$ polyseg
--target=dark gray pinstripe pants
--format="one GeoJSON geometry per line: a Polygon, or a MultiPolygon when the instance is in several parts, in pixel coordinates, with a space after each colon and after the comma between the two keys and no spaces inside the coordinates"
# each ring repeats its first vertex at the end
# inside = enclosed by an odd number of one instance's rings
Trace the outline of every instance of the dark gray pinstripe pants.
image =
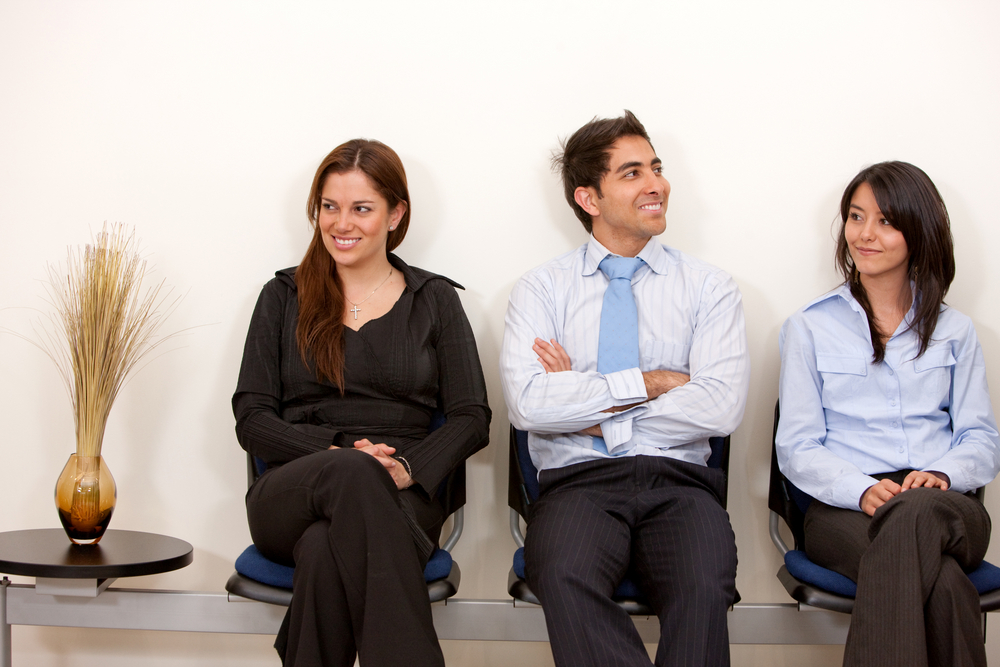
{"type": "Polygon", "coordinates": [[[533,509],[525,543],[526,579],[542,603],[555,662],[559,666],[650,666],[650,660],[630,618],[610,597],[626,573],[639,585],[660,620],[661,634],[655,665],[729,665],[727,610],[735,597],[736,544],[728,516],[719,500],[724,478],[720,470],[659,457],[640,456],[583,463],[540,473],[541,497],[533,509]]]}
{"type": "MultiPolygon", "coordinates": [[[[973,570],[983,559],[989,542],[991,523],[986,510],[976,500],[954,492],[920,488],[902,492],[877,510],[873,518],[862,512],[835,508],[813,500],[805,517],[806,552],[812,561],[857,581],[858,589],[845,651],[844,666],[951,666],[986,666],[978,593],[963,571],[973,570]]],[[[901,475],[894,473],[875,477],[895,478],[901,475]]]]}

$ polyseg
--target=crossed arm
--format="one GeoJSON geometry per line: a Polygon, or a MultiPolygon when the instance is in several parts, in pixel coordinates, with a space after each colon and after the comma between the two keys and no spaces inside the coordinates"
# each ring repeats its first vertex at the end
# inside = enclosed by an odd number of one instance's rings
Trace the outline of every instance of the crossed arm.
{"type": "MultiPolygon", "coordinates": [[[[723,274],[699,275],[663,286],[679,292],[667,316],[656,316],[652,329],[643,334],[643,357],[651,370],[635,368],[603,374],[596,371],[596,342],[592,333],[594,303],[581,302],[574,291],[569,293],[546,272],[532,272],[516,284],[510,297],[500,361],[501,377],[511,422],[518,428],[544,436],[601,433],[611,453],[631,443],[664,449],[681,446],[731,432],[742,418],[749,381],[749,364],[740,294],[732,279],[723,274]],[[576,332],[573,344],[583,349],[563,349],[562,335],[568,331],[576,332]]],[[[589,447],[589,439],[561,439],[561,444],[589,447]]]]}
{"type": "MultiPolygon", "coordinates": [[[[538,360],[547,373],[563,372],[572,370],[570,357],[558,342],[554,338],[547,342],[539,338],[535,338],[532,349],[538,356],[538,360]]],[[[652,400],[672,389],[682,386],[691,380],[687,374],[671,371],[659,370],[642,373],[647,396],[647,401],[652,400]]],[[[603,432],[599,423],[578,431],[582,434],[598,437],[603,437],[603,432]]],[[[620,412],[640,404],[644,401],[621,406],[610,406],[602,412],[610,413],[620,412]]]]}

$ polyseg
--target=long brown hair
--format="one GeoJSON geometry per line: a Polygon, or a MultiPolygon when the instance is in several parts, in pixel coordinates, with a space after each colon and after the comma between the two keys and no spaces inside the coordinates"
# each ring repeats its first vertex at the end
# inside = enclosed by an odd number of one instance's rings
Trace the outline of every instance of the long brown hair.
{"type": "Polygon", "coordinates": [[[344,393],[343,288],[333,259],[324,244],[318,222],[323,188],[328,175],[360,171],[366,175],[372,186],[387,202],[390,211],[403,202],[405,210],[400,221],[387,237],[386,252],[391,252],[402,242],[407,232],[410,216],[410,204],[405,170],[397,154],[386,145],[374,140],[354,139],[340,145],[324,158],[316,171],[307,202],[307,213],[314,230],[314,236],[295,274],[299,308],[296,339],[303,362],[309,367],[312,362],[318,380],[332,382],[344,393]]]}
{"type": "Polygon", "coordinates": [[[916,316],[911,328],[916,330],[920,343],[918,357],[926,351],[937,322],[941,306],[955,274],[953,243],[947,209],[937,189],[925,172],[910,163],[895,161],[875,164],[861,171],[846,188],[840,204],[842,221],[836,252],[836,264],[850,287],[852,294],[867,314],[873,348],[873,361],[880,364],[884,359],[885,347],[864,288],[856,277],[855,268],[844,232],[853,195],[862,182],[870,186],[881,211],[891,225],[902,233],[909,252],[908,276],[915,284],[916,316]]]}

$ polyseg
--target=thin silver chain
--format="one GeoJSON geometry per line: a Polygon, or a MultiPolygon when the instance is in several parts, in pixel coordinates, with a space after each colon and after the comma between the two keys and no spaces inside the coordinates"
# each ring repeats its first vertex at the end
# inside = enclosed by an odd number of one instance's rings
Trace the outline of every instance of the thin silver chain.
{"type": "Polygon", "coordinates": [[[390,265],[390,271],[386,278],[374,289],[370,295],[361,301],[356,303],[346,297],[346,290],[344,296],[355,307],[348,310],[354,313],[354,319],[358,320],[358,313],[361,310],[359,306],[373,296],[385,283],[392,275],[393,268],[390,265]]]}

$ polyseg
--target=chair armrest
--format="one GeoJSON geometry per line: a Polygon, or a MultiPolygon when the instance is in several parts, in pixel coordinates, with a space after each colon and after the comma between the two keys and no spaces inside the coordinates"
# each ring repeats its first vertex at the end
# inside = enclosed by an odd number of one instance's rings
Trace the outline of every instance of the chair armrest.
{"type": "Polygon", "coordinates": [[[445,551],[451,552],[461,536],[464,529],[464,506],[459,508],[452,514],[453,520],[453,526],[448,538],[440,547],[445,551]]]}
{"type": "Polygon", "coordinates": [[[778,550],[783,557],[789,550],[789,549],[780,534],[780,516],[774,511],[772,509],[769,513],[769,534],[772,542],[778,550]]]}
{"type": "Polygon", "coordinates": [[[521,518],[517,511],[512,508],[509,509],[510,515],[510,531],[512,537],[519,548],[524,546],[524,536],[521,530],[520,523],[521,518]]]}

